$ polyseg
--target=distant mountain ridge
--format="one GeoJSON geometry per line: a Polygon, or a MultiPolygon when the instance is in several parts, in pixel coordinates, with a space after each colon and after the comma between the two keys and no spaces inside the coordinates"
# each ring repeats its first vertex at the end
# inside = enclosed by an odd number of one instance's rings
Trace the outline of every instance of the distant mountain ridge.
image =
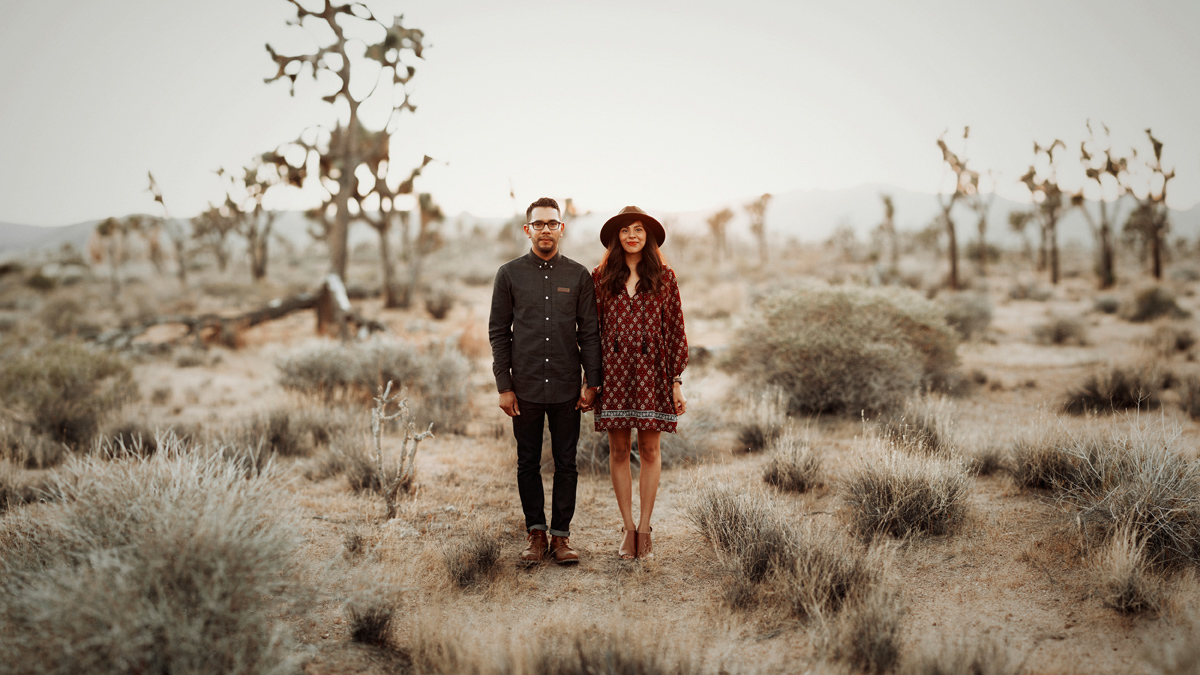
{"type": "MultiPolygon", "coordinates": [[[[859,237],[866,237],[883,219],[882,193],[890,195],[895,206],[895,223],[899,230],[920,230],[940,214],[938,195],[909,191],[878,183],[837,190],[795,190],[775,195],[767,210],[766,223],[770,238],[781,241],[793,239],[806,243],[825,241],[840,226],[850,227],[859,237]]],[[[98,219],[66,226],[47,227],[0,223],[0,261],[40,252],[52,252],[68,242],[79,251],[84,250],[98,219]]],[[[1012,211],[1027,210],[1031,207],[997,195],[991,207],[986,237],[989,242],[1006,247],[1020,246],[1021,238],[1009,228],[1008,216],[1012,211]]],[[[279,215],[273,232],[300,247],[312,242],[308,234],[309,222],[303,212],[289,211],[279,215]]],[[[1084,214],[1072,208],[1066,210],[1058,228],[1060,244],[1074,242],[1087,246],[1093,242],[1084,214]]],[[[1200,204],[1189,209],[1171,211],[1171,239],[1181,236],[1190,240],[1200,239],[1200,204]]],[[[706,218],[720,206],[708,210],[681,212],[649,211],[673,222],[673,227],[698,235],[707,232],[706,218]]],[[[507,218],[483,218],[463,213],[448,218],[446,226],[453,235],[460,226],[465,233],[477,226],[495,232],[507,218]]],[[[574,220],[569,234],[571,239],[592,239],[609,214],[587,213],[574,220]]],[[[977,216],[961,203],[953,210],[960,242],[965,243],[977,237],[977,216]]],[[[746,215],[742,206],[755,196],[727,204],[736,215],[729,225],[730,236],[742,239],[749,239],[746,215]]],[[[368,227],[356,226],[351,229],[351,245],[376,241],[377,234],[368,227]]],[[[1120,220],[1114,224],[1119,231],[1130,208],[1127,203],[1121,210],[1120,220]]],[[[1031,223],[1026,236],[1036,239],[1036,225],[1031,223]]],[[[1095,214],[1099,207],[1090,201],[1087,205],[1095,214]]]]}

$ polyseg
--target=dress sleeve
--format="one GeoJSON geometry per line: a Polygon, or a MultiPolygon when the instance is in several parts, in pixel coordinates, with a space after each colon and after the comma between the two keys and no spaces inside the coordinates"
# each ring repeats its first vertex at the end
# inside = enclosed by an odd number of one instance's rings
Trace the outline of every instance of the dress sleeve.
{"type": "Polygon", "coordinates": [[[688,364],[689,356],[679,288],[675,273],[668,268],[665,275],[666,286],[664,290],[666,295],[663,306],[662,317],[663,342],[665,349],[665,357],[668,376],[673,377],[681,376],[688,364]]]}

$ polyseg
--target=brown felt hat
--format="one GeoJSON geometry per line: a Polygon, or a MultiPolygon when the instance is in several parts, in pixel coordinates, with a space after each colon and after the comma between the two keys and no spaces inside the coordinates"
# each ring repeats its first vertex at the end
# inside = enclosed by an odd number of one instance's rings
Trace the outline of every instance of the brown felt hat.
{"type": "Polygon", "coordinates": [[[666,235],[665,230],[659,221],[635,206],[626,206],[619,213],[608,220],[603,226],[600,232],[600,242],[607,248],[614,237],[626,226],[636,221],[640,221],[645,229],[654,236],[657,245],[661,247],[665,240],[666,235]]]}

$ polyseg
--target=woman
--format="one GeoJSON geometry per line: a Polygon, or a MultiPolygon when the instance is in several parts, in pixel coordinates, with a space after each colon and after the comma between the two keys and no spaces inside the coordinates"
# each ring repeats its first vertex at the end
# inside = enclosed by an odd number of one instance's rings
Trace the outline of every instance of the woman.
{"type": "Polygon", "coordinates": [[[681,387],[681,376],[689,360],[678,284],[674,272],[666,265],[659,249],[665,239],[665,230],[658,221],[632,205],[604,223],[599,238],[607,250],[599,266],[593,272],[599,316],[603,358],[603,384],[596,403],[595,430],[609,432],[610,475],[623,523],[623,534],[618,553],[622,559],[653,557],[651,517],[661,474],[660,433],[676,431],[677,417],[687,410],[681,387]],[[632,480],[630,462],[632,431],[638,430],[640,518],[635,525],[632,515],[632,480]]]}

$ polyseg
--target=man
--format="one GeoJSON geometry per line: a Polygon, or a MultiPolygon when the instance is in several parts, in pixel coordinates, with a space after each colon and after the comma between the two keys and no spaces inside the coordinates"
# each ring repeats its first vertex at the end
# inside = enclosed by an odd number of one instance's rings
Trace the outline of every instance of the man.
{"type": "Polygon", "coordinates": [[[576,456],[581,410],[591,410],[602,373],[600,340],[593,282],[587,268],[561,255],[557,246],[565,231],[557,201],[542,197],[528,207],[524,231],[533,244],[529,253],[502,266],[496,275],[488,327],[500,408],[512,418],[517,447],[517,479],[529,544],[520,559],[530,565],[550,556],[559,564],[576,564],[580,556],[569,546],[569,526],[575,510],[577,478],[576,456]],[[548,420],[554,464],[551,522],[547,528],[540,468],[544,420],[548,420]],[[581,367],[587,381],[581,385],[581,367]]]}

